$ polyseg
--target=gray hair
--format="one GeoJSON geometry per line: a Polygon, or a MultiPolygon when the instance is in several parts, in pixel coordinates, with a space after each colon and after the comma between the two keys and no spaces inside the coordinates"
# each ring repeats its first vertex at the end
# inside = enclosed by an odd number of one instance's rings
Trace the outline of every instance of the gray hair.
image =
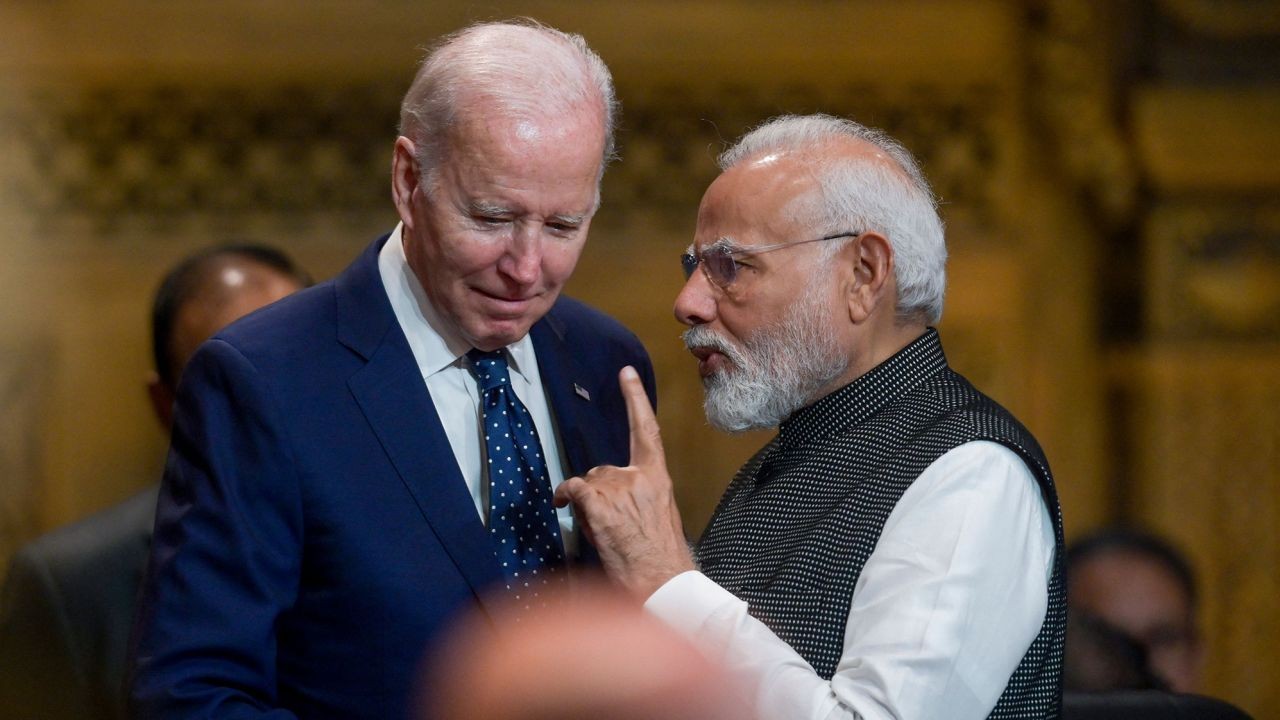
{"type": "Polygon", "coordinates": [[[568,108],[595,101],[600,104],[605,143],[600,174],[614,155],[614,134],[618,105],[610,70],[580,35],[563,32],[528,18],[513,21],[475,24],[443,37],[429,50],[401,104],[400,133],[415,142],[419,169],[430,181],[443,157],[447,132],[458,122],[463,102],[481,98],[496,104],[500,111],[512,118],[540,119],[563,113],[568,108]]]}
{"type": "MultiPolygon", "coordinates": [[[[898,316],[935,324],[941,317],[945,292],[945,265],[947,254],[942,221],[937,211],[937,200],[916,161],[905,147],[882,131],[843,118],[819,114],[804,116],[786,115],[771,119],[749,132],[719,156],[718,163],[724,171],[747,159],[772,152],[795,151],[811,158],[819,186],[818,196],[802,197],[791,211],[825,227],[819,233],[879,231],[886,236],[894,250],[898,316]],[[828,152],[831,141],[851,139],[869,143],[886,155],[892,163],[861,160],[849,161],[828,152]]],[[[824,243],[825,260],[830,260],[844,243],[824,243]]]]}

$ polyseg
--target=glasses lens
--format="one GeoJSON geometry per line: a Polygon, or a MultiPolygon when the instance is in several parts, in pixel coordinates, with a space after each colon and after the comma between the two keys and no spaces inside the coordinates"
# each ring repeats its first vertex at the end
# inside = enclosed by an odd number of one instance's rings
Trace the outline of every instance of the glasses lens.
{"type": "Polygon", "coordinates": [[[681,255],[681,262],[684,275],[687,281],[696,270],[699,263],[698,257],[694,254],[690,252],[686,252],[681,255]]]}
{"type": "Polygon", "coordinates": [[[702,256],[702,263],[710,279],[716,284],[723,288],[729,286],[736,278],[736,264],[728,248],[716,245],[704,250],[702,256]]]}

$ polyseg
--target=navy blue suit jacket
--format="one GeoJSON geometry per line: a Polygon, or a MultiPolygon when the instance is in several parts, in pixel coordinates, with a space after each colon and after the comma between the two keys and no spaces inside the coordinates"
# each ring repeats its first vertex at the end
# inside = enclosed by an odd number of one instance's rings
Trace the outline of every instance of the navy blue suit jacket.
{"type": "MultiPolygon", "coordinates": [[[[406,718],[422,655],[459,610],[486,606],[485,591],[501,579],[500,569],[413,356],[386,296],[376,264],[383,236],[337,278],[282,300],[231,325],[202,347],[184,371],[143,599],[135,629],[132,701],[141,718],[406,718]]],[[[629,457],[628,422],[616,375],[627,363],[638,368],[652,399],[655,393],[652,367],[639,340],[614,320],[571,299],[563,298],[530,331],[570,475],[600,464],[627,464],[629,457]]]]}

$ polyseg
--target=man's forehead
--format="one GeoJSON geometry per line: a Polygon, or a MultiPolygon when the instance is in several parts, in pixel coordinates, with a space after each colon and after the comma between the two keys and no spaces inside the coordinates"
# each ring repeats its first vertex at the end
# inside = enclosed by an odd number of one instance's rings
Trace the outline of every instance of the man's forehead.
{"type": "Polygon", "coordinates": [[[695,237],[699,246],[706,246],[721,239],[737,247],[742,247],[774,241],[770,236],[789,236],[798,230],[807,215],[806,206],[818,189],[816,179],[804,169],[782,165],[762,165],[748,168],[742,173],[738,165],[722,174],[708,189],[699,208],[695,237]]]}
{"type": "Polygon", "coordinates": [[[749,159],[731,167],[718,176],[705,193],[706,204],[724,205],[729,207],[740,206],[739,210],[749,209],[770,210],[782,205],[796,196],[810,193],[818,190],[818,180],[813,164],[794,154],[786,153],[771,153],[749,159]]]}
{"type": "Polygon", "coordinates": [[[437,182],[450,185],[455,200],[464,211],[487,214],[533,211],[565,218],[582,218],[590,216],[596,208],[603,140],[595,127],[584,130],[592,136],[577,136],[573,142],[558,141],[556,133],[535,127],[526,119],[472,123],[451,133],[449,152],[442,158],[437,182]]]}
{"type": "Polygon", "coordinates": [[[516,138],[522,141],[557,141],[571,138],[581,145],[598,136],[602,149],[605,139],[605,110],[601,99],[597,97],[585,97],[576,102],[550,109],[535,100],[518,96],[500,97],[487,93],[462,93],[454,105],[457,109],[448,131],[455,140],[484,135],[495,136],[505,140],[516,138]]]}

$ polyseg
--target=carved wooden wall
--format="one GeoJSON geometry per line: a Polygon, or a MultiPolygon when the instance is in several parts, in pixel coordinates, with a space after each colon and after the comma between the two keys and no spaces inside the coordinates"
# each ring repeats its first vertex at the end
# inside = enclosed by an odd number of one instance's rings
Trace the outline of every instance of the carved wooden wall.
{"type": "Polygon", "coordinates": [[[1264,23],[1201,18],[1209,4],[1237,18],[1265,3],[1151,0],[1114,3],[1043,0],[776,3],[751,0],[451,3],[226,2],[67,1],[0,5],[0,348],[18,348],[0,362],[0,548],[114,502],[156,478],[165,442],[147,414],[140,381],[148,367],[146,307],[163,268],[195,247],[230,238],[254,238],[286,247],[319,277],[331,275],[395,220],[386,181],[399,101],[422,43],[471,19],[527,14],[586,35],[614,69],[623,106],[619,162],[606,175],[605,202],[569,291],[623,318],[648,344],[659,373],[663,428],[688,528],[699,531],[729,475],[767,435],[729,437],[710,431],[701,416],[700,388],[669,309],[681,282],[675,258],[692,236],[695,209],[721,146],[753,124],[779,112],[832,112],[887,128],[917,153],[943,199],[952,256],[943,333],[954,365],[1018,414],[1043,442],[1056,472],[1071,534],[1114,520],[1146,521],[1187,545],[1205,577],[1212,691],[1236,700],[1261,717],[1280,712],[1280,695],[1265,681],[1280,668],[1268,603],[1276,594],[1280,356],[1280,232],[1276,214],[1278,93],[1261,72],[1245,83],[1186,79],[1179,50],[1263,43],[1277,31],[1264,23]]]}
{"type": "Polygon", "coordinates": [[[1120,86],[1130,147],[1141,168],[1144,196],[1127,227],[1138,246],[1132,300],[1140,309],[1135,330],[1108,344],[1113,384],[1129,393],[1116,408],[1126,416],[1119,452],[1125,471],[1117,498],[1119,515],[1163,531],[1187,549],[1201,575],[1204,596],[1202,617],[1208,649],[1206,686],[1264,718],[1279,714],[1280,626],[1273,609],[1280,585],[1275,568],[1280,560],[1280,303],[1280,79],[1280,16],[1275,3],[1163,0],[1138,6],[1145,33],[1132,41],[1127,82],[1120,86]]]}

